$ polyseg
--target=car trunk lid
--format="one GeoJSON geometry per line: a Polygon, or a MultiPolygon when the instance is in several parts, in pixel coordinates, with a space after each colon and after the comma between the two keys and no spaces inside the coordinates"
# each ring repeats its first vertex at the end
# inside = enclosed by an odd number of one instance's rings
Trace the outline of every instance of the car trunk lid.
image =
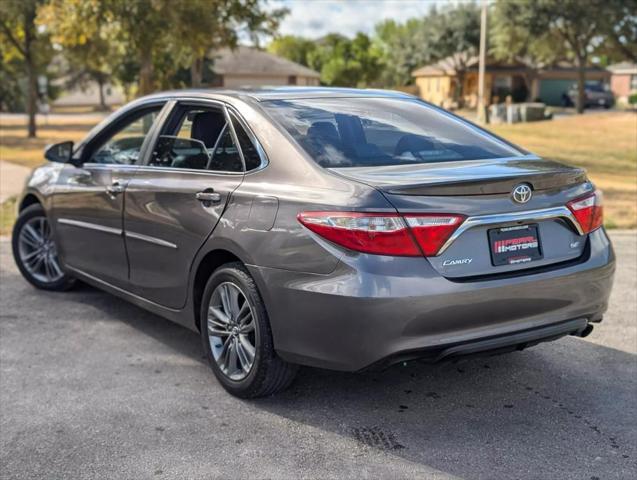
{"type": "Polygon", "coordinates": [[[406,216],[422,213],[457,214],[467,218],[437,255],[428,257],[430,264],[442,275],[449,278],[459,278],[505,274],[520,270],[543,267],[577,259],[585,253],[586,235],[581,235],[566,204],[573,199],[591,192],[592,188],[583,170],[529,156],[516,158],[377,167],[366,167],[331,169],[339,174],[374,187],[381,191],[398,212],[406,216]],[[529,184],[533,196],[525,203],[517,203],[512,196],[513,189],[520,184],[529,184]]]}
{"type": "Polygon", "coordinates": [[[369,185],[389,194],[416,195],[429,195],[438,196],[508,194],[515,185],[523,181],[529,183],[534,191],[544,190],[579,184],[586,181],[585,170],[530,156],[513,158],[484,160],[411,164],[373,167],[337,168],[329,169],[339,174],[369,185]]]}

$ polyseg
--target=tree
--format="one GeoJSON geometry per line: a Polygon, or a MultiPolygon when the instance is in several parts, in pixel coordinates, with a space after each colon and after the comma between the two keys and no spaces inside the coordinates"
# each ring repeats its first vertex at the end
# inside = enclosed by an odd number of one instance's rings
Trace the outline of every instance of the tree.
{"type": "Polygon", "coordinates": [[[101,0],[52,0],[41,8],[38,15],[38,24],[49,31],[52,41],[63,49],[67,79],[67,87],[79,86],[83,87],[92,81],[98,85],[100,108],[106,110],[104,90],[105,85],[114,74],[114,67],[122,60],[124,53],[116,41],[117,27],[113,22],[108,21],[108,15],[101,0]]]}
{"type": "MultiPolygon", "coordinates": [[[[533,82],[539,69],[569,56],[563,44],[554,32],[547,32],[543,35],[537,35],[524,26],[528,20],[521,15],[534,15],[531,10],[516,11],[515,6],[508,2],[497,2],[490,11],[489,22],[489,55],[498,60],[509,62],[522,62],[529,70],[525,72],[525,83],[530,88],[538,84],[533,82]],[[511,21],[511,15],[516,15],[516,21],[511,21]]],[[[534,97],[539,93],[531,91],[534,97]]]]}
{"type": "Polygon", "coordinates": [[[70,60],[86,61],[83,72],[99,83],[107,76],[113,74],[125,86],[137,82],[137,94],[146,95],[157,88],[181,83],[183,78],[181,69],[190,68],[190,83],[194,86],[201,86],[206,56],[213,49],[236,45],[240,33],[245,32],[255,40],[264,34],[273,34],[287,9],[266,10],[264,0],[71,0],[51,0],[52,5],[46,9],[50,13],[45,16],[47,28],[56,33],[56,43],[62,47],[70,60]]]}
{"type": "Polygon", "coordinates": [[[433,61],[430,39],[431,24],[427,21],[427,17],[408,19],[403,25],[393,20],[386,20],[376,25],[372,41],[373,47],[377,53],[382,66],[379,80],[381,85],[392,86],[401,86],[410,84],[414,81],[411,73],[418,68],[433,61]]]}
{"type": "Polygon", "coordinates": [[[600,27],[603,38],[596,49],[594,53],[603,55],[613,61],[620,61],[628,59],[633,62],[637,62],[637,0],[607,0],[602,14],[600,19],[600,27]]]}
{"type": "Polygon", "coordinates": [[[589,57],[603,33],[604,19],[606,12],[606,0],[529,0],[522,2],[510,2],[506,0],[499,0],[496,6],[502,16],[514,19],[518,28],[523,34],[527,41],[536,44],[550,42],[553,38],[553,44],[560,51],[564,46],[569,57],[573,59],[578,71],[578,96],[576,104],[577,112],[582,114],[585,103],[585,75],[589,57]]]}
{"type": "Polygon", "coordinates": [[[480,35],[480,9],[475,3],[469,3],[445,8],[440,11],[433,8],[426,20],[431,26],[431,57],[435,59],[448,59],[449,64],[456,72],[454,79],[454,98],[461,106],[463,99],[464,80],[469,61],[478,54],[480,35]]]}
{"type": "Polygon", "coordinates": [[[258,44],[260,35],[269,35],[275,33],[281,19],[288,11],[287,9],[278,9],[267,11],[263,8],[264,3],[260,0],[175,0],[173,6],[175,19],[174,23],[179,41],[180,56],[183,62],[190,67],[191,75],[191,86],[196,87],[201,86],[205,61],[207,56],[212,50],[227,46],[232,47],[236,46],[238,39],[238,34],[243,31],[253,39],[254,43],[258,44]]]}
{"type": "Polygon", "coordinates": [[[6,1],[0,2],[0,38],[2,42],[10,44],[16,55],[22,61],[27,80],[27,100],[26,104],[28,116],[28,138],[36,138],[36,119],[38,95],[38,74],[44,70],[51,57],[51,49],[45,32],[39,32],[35,24],[38,8],[44,0],[22,0],[18,1],[6,1]]]}
{"type": "Polygon", "coordinates": [[[302,37],[291,35],[287,35],[274,38],[267,48],[269,52],[305,66],[309,66],[309,60],[310,53],[316,50],[316,45],[314,41],[302,37]]]}
{"type": "Polygon", "coordinates": [[[464,78],[469,60],[476,55],[479,45],[480,23],[480,12],[478,7],[472,3],[449,6],[439,10],[434,7],[424,17],[411,19],[401,25],[391,19],[376,25],[373,42],[379,54],[383,69],[381,79],[385,84],[396,85],[404,85],[412,82],[411,72],[418,67],[448,58],[449,66],[456,70],[454,96],[457,101],[462,102],[464,78]]]}
{"type": "Polygon", "coordinates": [[[338,34],[329,34],[316,42],[316,48],[308,53],[307,65],[321,73],[321,81],[328,85],[350,87],[365,87],[371,85],[378,76],[380,68],[379,60],[372,49],[369,37],[363,33],[358,32],[353,40],[338,34]]]}

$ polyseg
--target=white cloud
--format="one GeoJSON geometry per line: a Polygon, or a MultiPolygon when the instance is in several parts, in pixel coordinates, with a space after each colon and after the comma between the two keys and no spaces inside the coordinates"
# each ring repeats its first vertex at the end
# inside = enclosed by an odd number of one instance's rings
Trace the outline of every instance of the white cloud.
{"type": "Polygon", "coordinates": [[[281,24],[280,33],[304,36],[310,38],[317,38],[331,32],[339,33],[351,37],[359,31],[371,34],[375,24],[387,19],[392,19],[401,22],[413,17],[424,16],[433,5],[440,6],[450,2],[443,0],[274,0],[268,4],[273,8],[286,7],[291,11],[281,24]]]}

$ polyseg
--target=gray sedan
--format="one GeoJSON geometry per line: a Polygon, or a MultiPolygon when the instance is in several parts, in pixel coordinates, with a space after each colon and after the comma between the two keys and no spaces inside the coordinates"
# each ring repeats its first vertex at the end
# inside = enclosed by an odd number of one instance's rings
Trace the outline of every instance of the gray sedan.
{"type": "Polygon", "coordinates": [[[230,393],[242,397],[268,396],[289,386],[300,364],[352,372],[417,359],[436,361],[467,355],[513,351],[566,335],[587,336],[606,309],[614,271],[614,253],[602,225],[602,197],[582,170],[540,158],[460,118],[410,96],[393,92],[314,88],[285,88],[248,91],[195,90],[163,93],[135,100],[104,120],[77,146],[68,141],[49,147],[44,154],[50,162],[34,171],[18,204],[20,213],[13,232],[13,253],[19,269],[30,283],[45,290],[66,290],[80,279],[201,333],[203,346],[215,376],[230,393]]]}

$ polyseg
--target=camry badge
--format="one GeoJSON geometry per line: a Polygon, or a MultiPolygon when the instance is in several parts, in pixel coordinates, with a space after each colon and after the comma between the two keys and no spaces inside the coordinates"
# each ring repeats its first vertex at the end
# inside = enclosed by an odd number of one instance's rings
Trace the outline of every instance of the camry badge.
{"type": "Polygon", "coordinates": [[[532,195],[532,190],[530,185],[526,183],[522,183],[515,186],[512,192],[512,197],[515,202],[522,204],[527,203],[531,199],[532,195]]]}

